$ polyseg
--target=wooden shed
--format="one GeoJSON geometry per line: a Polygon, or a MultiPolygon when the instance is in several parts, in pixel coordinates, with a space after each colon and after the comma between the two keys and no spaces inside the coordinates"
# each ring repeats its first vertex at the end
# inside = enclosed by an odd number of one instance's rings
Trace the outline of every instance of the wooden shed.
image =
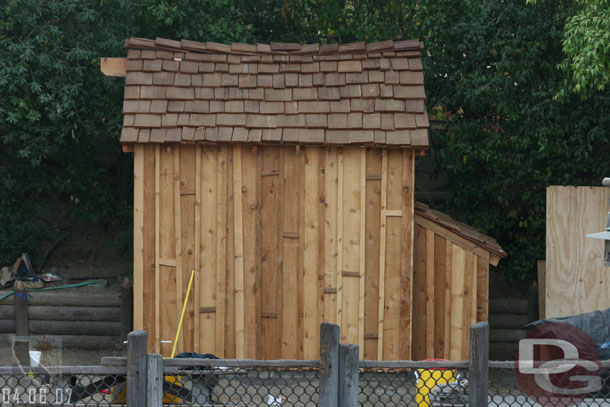
{"type": "Polygon", "coordinates": [[[425,205],[415,201],[413,308],[413,359],[442,358],[453,360],[466,360],[469,355],[469,326],[480,321],[488,321],[489,280],[489,264],[494,266],[507,255],[493,238],[480,233],[471,227],[425,205]]]}
{"type": "MultiPolygon", "coordinates": [[[[149,347],[174,337],[191,270],[196,270],[195,285],[177,350],[213,353],[224,358],[318,358],[320,322],[339,323],[343,341],[360,344],[361,357],[372,359],[410,359],[419,334],[412,327],[414,304],[413,240],[414,232],[414,158],[428,146],[428,127],[419,40],[322,46],[277,43],[252,45],[132,38],[127,40],[128,56],[125,64],[126,78],[122,142],[126,150],[134,152],[134,326],[149,331],[149,347]]],[[[470,271],[459,279],[458,260],[452,268],[457,282],[474,275],[470,271]]],[[[172,345],[161,344],[156,347],[166,356],[172,345]]]]}

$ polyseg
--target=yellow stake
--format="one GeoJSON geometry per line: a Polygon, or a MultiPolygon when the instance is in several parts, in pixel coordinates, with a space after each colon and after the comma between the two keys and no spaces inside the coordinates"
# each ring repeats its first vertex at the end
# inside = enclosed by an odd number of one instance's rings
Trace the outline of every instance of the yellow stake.
{"type": "Polygon", "coordinates": [[[176,349],[182,327],[184,316],[186,311],[186,307],[188,303],[189,296],[191,289],[195,273],[195,271],[193,268],[190,278],[185,299],[183,304],[182,311],[174,342],[172,352],[170,358],[174,358],[176,353],[176,349]]]}

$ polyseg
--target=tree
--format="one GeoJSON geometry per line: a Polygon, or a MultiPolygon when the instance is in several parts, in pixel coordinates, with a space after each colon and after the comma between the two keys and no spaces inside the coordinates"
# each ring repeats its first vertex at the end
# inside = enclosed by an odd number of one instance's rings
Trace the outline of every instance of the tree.
{"type": "MultiPolygon", "coordinates": [[[[610,0],[577,0],[573,13],[567,17],[562,42],[563,48],[566,58],[562,61],[560,67],[569,74],[564,84],[568,88],[584,97],[590,96],[596,92],[603,92],[610,83],[610,0]]],[[[557,96],[565,95],[565,89],[561,89],[557,96]]],[[[536,4],[537,0],[527,0],[528,3],[536,4]]]]}

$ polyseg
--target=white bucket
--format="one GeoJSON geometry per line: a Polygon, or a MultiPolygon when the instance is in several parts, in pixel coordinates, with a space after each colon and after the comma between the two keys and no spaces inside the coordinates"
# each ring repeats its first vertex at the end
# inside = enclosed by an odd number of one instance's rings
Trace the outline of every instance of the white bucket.
{"type": "Polygon", "coordinates": [[[43,352],[39,351],[29,351],[30,361],[30,366],[33,367],[38,367],[40,366],[41,354],[43,352]]]}

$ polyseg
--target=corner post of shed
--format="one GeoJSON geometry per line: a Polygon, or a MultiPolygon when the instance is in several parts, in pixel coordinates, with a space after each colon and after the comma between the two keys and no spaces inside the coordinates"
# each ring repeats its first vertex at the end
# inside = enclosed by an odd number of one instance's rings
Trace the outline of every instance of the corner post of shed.
{"type": "Polygon", "coordinates": [[[470,366],[469,370],[470,374],[470,388],[469,407],[480,407],[487,406],[488,402],[488,383],[489,343],[489,324],[486,322],[479,322],[471,326],[470,331],[470,366]]]}

